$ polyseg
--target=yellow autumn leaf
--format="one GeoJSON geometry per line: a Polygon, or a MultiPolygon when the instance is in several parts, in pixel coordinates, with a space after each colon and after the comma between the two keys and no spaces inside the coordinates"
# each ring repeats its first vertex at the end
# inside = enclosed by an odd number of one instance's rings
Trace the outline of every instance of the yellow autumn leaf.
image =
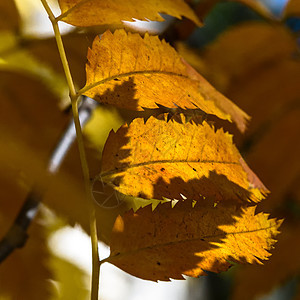
{"type": "Polygon", "coordinates": [[[150,0],[146,0],[137,2],[133,0],[64,0],[59,0],[59,4],[63,15],[57,17],[61,20],[75,26],[91,26],[107,24],[122,24],[122,21],[133,21],[133,19],[159,21],[164,21],[163,17],[158,13],[164,13],[175,17],[181,19],[182,16],[191,19],[196,25],[201,25],[201,23],[190,7],[182,0],[166,0],[162,1],[150,0]]]}
{"type": "Polygon", "coordinates": [[[198,124],[193,122],[183,123],[172,120],[167,123],[165,115],[165,120],[159,120],[152,117],[145,123],[143,118],[137,118],[129,125],[122,126],[115,134],[112,130],[109,136],[103,151],[101,171],[99,179],[112,185],[115,189],[124,194],[150,199],[161,199],[166,198],[173,199],[181,199],[181,195],[194,200],[199,200],[206,197],[213,198],[215,202],[222,201],[250,201],[259,202],[263,197],[263,190],[251,187],[244,166],[241,162],[241,156],[232,141],[232,136],[221,129],[216,131],[205,122],[198,124]]]}
{"type": "Polygon", "coordinates": [[[172,47],[164,41],[160,41],[157,36],[150,36],[146,34],[144,38],[137,34],[127,33],[123,30],[118,30],[113,34],[108,31],[101,38],[97,36],[88,52],[88,62],[86,66],[87,78],[86,86],[80,92],[105,104],[111,104],[123,108],[140,111],[144,108],[157,108],[159,104],[166,107],[199,108],[209,114],[213,114],[222,119],[229,120],[233,119],[241,130],[245,129],[248,116],[228,99],[219,93],[199,74],[184,62],[172,47]]]}
{"type": "Polygon", "coordinates": [[[198,203],[193,208],[189,201],[178,202],[173,209],[170,203],[160,204],[153,212],[150,206],[139,209],[135,214],[132,210],[116,220],[113,230],[111,244],[111,253],[109,258],[104,260],[113,264],[125,271],[140,278],[150,280],[169,280],[169,278],[182,279],[182,274],[194,277],[205,275],[205,271],[219,272],[227,270],[232,265],[229,261],[241,263],[259,263],[270,256],[269,251],[275,242],[274,238],[277,234],[281,221],[273,219],[268,219],[268,215],[262,213],[255,215],[255,207],[239,209],[235,206],[219,206],[214,207],[212,202],[208,201],[205,205],[198,203]]]}

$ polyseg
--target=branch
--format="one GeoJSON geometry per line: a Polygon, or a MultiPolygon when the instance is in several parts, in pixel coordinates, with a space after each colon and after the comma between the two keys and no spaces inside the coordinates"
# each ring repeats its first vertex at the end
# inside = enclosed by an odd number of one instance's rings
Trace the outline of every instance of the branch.
{"type": "MultiPolygon", "coordinates": [[[[4,261],[15,249],[23,247],[26,243],[28,236],[27,230],[36,215],[38,211],[39,205],[43,197],[43,191],[35,186],[29,193],[19,213],[11,227],[0,243],[0,263],[4,261]]],[[[64,159],[76,138],[76,133],[73,120],[71,120],[56,146],[50,157],[47,170],[51,174],[55,174],[59,169],[64,159]]],[[[94,109],[97,105],[97,102],[85,97],[79,109],[79,118],[83,127],[87,123],[91,116],[94,109]]]]}
{"type": "Polygon", "coordinates": [[[20,211],[13,224],[5,236],[0,243],[0,263],[6,259],[16,248],[22,248],[25,244],[28,237],[27,230],[31,222],[37,213],[40,202],[42,198],[42,192],[37,189],[38,188],[33,188],[31,192],[28,195],[20,211]]]}

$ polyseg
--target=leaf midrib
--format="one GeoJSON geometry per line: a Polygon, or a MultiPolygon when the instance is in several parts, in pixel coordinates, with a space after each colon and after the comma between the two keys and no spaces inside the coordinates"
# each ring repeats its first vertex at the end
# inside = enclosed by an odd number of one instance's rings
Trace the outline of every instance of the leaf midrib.
{"type": "Polygon", "coordinates": [[[196,160],[156,160],[158,161],[140,162],[142,163],[132,164],[127,166],[102,173],[100,173],[100,177],[102,178],[110,175],[114,175],[125,171],[129,169],[139,167],[152,165],[157,164],[170,164],[175,163],[173,164],[182,163],[191,163],[206,164],[210,163],[223,164],[240,165],[240,163],[238,162],[223,161],[209,160],[204,160],[200,161],[196,160]]]}
{"type": "Polygon", "coordinates": [[[140,71],[135,71],[124,73],[117,74],[113,76],[108,77],[93,83],[89,85],[84,87],[80,90],[78,91],[78,95],[81,95],[85,93],[91,89],[97,86],[113,80],[119,78],[120,78],[137,75],[139,75],[160,74],[172,76],[181,77],[188,79],[192,81],[198,81],[193,79],[192,79],[186,75],[177,73],[159,70],[144,70],[140,71]]]}
{"type": "Polygon", "coordinates": [[[277,226],[277,224],[276,224],[266,227],[253,230],[244,231],[234,232],[227,233],[225,232],[221,234],[211,235],[199,237],[191,239],[184,239],[176,241],[158,244],[136,249],[110,256],[103,260],[102,263],[105,262],[110,262],[111,259],[113,259],[117,257],[122,257],[132,255],[135,253],[157,248],[169,246],[181,243],[197,241],[203,239],[206,241],[203,242],[210,242],[206,240],[205,239],[217,238],[231,236],[229,235],[246,234],[251,233],[268,230],[269,229],[278,227],[277,226]]]}

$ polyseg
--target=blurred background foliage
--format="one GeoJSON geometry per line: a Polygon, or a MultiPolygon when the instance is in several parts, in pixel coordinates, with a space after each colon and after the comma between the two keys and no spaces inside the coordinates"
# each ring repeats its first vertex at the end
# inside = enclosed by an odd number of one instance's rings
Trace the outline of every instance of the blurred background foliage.
{"type": "MultiPolygon", "coordinates": [[[[234,266],[229,272],[219,275],[209,273],[205,278],[187,279],[185,297],[191,299],[300,299],[299,279],[300,271],[300,242],[298,238],[300,231],[300,141],[299,137],[300,119],[300,54],[299,49],[300,5],[298,0],[282,1],[270,0],[258,1],[238,0],[234,1],[190,0],[190,4],[204,21],[205,27],[197,28],[189,20],[169,20],[160,35],[176,48],[179,53],[216,88],[228,97],[252,117],[245,135],[241,135],[232,124],[224,124],[225,128],[234,134],[234,140],[247,162],[272,193],[261,203],[260,209],[271,213],[273,217],[286,218],[270,261],[258,266],[234,266]]],[[[48,19],[39,1],[6,0],[0,2],[0,126],[1,130],[0,181],[1,190],[0,205],[0,237],[5,236],[32,185],[37,182],[48,185],[41,211],[30,228],[28,241],[23,249],[16,251],[0,265],[0,299],[88,299],[87,275],[82,268],[56,255],[49,243],[50,236],[65,226],[78,224],[88,233],[87,207],[83,195],[83,183],[76,144],[72,146],[58,173],[50,179],[45,174],[49,158],[70,120],[68,92],[58,54],[48,19]]],[[[109,131],[132,119],[134,115],[127,111],[98,106],[84,130],[89,163],[92,177],[96,176],[100,168],[102,150],[109,131]]],[[[82,87],[85,82],[85,72],[86,52],[96,34],[100,34],[110,27],[82,29],[63,24],[61,30],[76,87],[82,87]]],[[[119,204],[109,209],[97,205],[97,215],[100,239],[109,245],[111,228],[117,215],[131,207],[135,209],[147,203],[140,199],[127,197],[119,204]]],[[[100,203],[109,196],[111,203],[119,203],[116,195],[107,187],[99,186],[103,195],[96,201],[100,203]]],[[[52,0],[51,4],[55,12],[59,13],[56,1],[52,0]]],[[[128,299],[134,299],[132,295],[128,295],[128,299]]]]}

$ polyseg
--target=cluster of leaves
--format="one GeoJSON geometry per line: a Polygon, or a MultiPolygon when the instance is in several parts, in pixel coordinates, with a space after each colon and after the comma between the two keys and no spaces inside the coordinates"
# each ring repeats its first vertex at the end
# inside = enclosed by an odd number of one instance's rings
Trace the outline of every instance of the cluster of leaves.
{"type": "MultiPolygon", "coordinates": [[[[102,1],[58,0],[62,13],[57,19],[75,26],[86,27],[82,33],[77,28],[63,37],[75,84],[82,87],[86,76],[86,84],[78,92],[94,99],[100,103],[85,131],[90,170],[98,190],[95,197],[99,204],[96,209],[100,238],[111,246],[111,255],[105,260],[138,277],[150,280],[182,279],[182,274],[196,277],[208,271],[219,272],[227,270],[234,262],[259,264],[270,256],[281,221],[268,218],[268,214],[255,212],[258,202],[262,211],[277,211],[289,198],[299,196],[299,167],[296,156],[299,151],[295,131],[289,130],[299,123],[299,103],[297,83],[299,64],[295,56],[298,50],[295,37],[282,25],[274,22],[271,13],[255,1],[238,0],[253,8],[269,20],[269,24],[261,23],[246,24],[226,32],[202,53],[193,52],[182,44],[177,44],[178,51],[156,36],[132,33],[124,29],[123,20],[144,19],[162,21],[161,12],[178,18],[185,17],[197,25],[210,8],[218,2],[209,0],[200,3],[194,12],[183,0],[161,1],[144,0],[137,6],[135,1],[102,1]],[[234,144],[232,135],[222,129],[224,125],[235,135],[235,142],[247,155],[247,159],[263,177],[273,195],[262,201],[268,191],[247,165],[234,144]],[[252,125],[243,138],[228,122],[234,122],[240,131],[245,132],[249,116],[207,82],[199,73],[203,75],[219,90],[237,103],[253,117],[252,125]],[[286,147],[292,143],[293,147],[287,155],[286,147]],[[87,52],[86,73],[83,66],[87,52]],[[285,141],[277,141],[280,134],[285,141]],[[160,203],[153,210],[152,203],[160,203]],[[88,50],[89,41],[93,39],[93,43],[88,50]],[[273,90],[280,85],[282,90],[273,90]]],[[[88,233],[88,220],[78,156],[76,148],[72,149],[57,175],[49,179],[44,170],[50,154],[69,120],[67,113],[60,110],[59,104],[62,93],[52,86],[54,82],[63,88],[62,72],[54,38],[46,39],[22,35],[19,13],[12,0],[1,4],[0,13],[11,18],[0,24],[2,34],[0,84],[1,110],[0,126],[5,138],[1,142],[1,187],[0,236],[4,236],[19,209],[28,190],[37,182],[47,187],[44,203],[72,224],[79,223],[88,233]]],[[[30,278],[25,275],[31,262],[39,258],[45,262],[49,260],[44,227],[36,223],[25,248],[9,257],[0,267],[1,293],[17,299],[23,297],[25,288],[28,299],[43,299],[50,293],[44,279],[52,277],[46,262],[33,272],[30,278]],[[14,271],[18,260],[18,278],[14,271]]],[[[289,248],[282,245],[264,269],[251,267],[245,269],[244,276],[238,277],[240,288],[261,278],[253,272],[268,270],[274,277],[272,284],[286,279],[300,269],[295,264],[283,275],[277,277],[273,266],[286,259],[281,252],[289,248]]],[[[295,217],[296,227],[287,222],[282,240],[286,242],[299,226],[295,217]]],[[[299,14],[296,1],[290,0],[283,17],[299,14]]],[[[247,295],[265,292],[269,287],[257,284],[247,295]]],[[[241,298],[241,292],[236,290],[237,299],[241,298]]],[[[176,23],[177,29],[187,24],[176,23]]]]}
{"type": "MultiPolygon", "coordinates": [[[[216,87],[253,117],[245,136],[234,134],[235,142],[249,163],[261,177],[272,193],[259,206],[260,211],[268,211],[280,218],[286,218],[271,260],[267,261],[263,266],[243,267],[237,268],[233,299],[251,299],[268,292],[292,279],[296,280],[299,289],[299,244],[297,239],[299,228],[299,176],[300,166],[298,156],[300,149],[299,139],[300,113],[299,89],[298,84],[300,73],[298,35],[292,32],[286,25],[269,19],[268,23],[255,21],[245,23],[227,30],[212,43],[200,52],[187,47],[182,43],[177,44],[178,51],[200,72],[216,87]]],[[[289,1],[283,14],[286,18],[290,16],[299,16],[299,1],[289,1]]],[[[299,297],[299,291],[295,299],[299,297]]]]}

